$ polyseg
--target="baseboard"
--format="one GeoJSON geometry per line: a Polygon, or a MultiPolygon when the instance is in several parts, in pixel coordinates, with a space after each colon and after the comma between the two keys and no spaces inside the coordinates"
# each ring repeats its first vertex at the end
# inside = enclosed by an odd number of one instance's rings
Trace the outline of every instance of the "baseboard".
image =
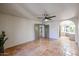
{"type": "Polygon", "coordinates": [[[21,46],[25,44],[31,43],[32,42],[36,40],[31,40],[33,41],[30,41],[23,43],[16,45],[12,46],[8,48],[3,49],[5,50],[16,47],[21,46]]]}

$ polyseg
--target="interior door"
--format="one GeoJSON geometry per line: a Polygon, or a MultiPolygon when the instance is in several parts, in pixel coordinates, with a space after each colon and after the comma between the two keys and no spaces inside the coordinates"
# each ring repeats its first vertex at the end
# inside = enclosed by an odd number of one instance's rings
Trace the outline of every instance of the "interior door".
{"type": "Polygon", "coordinates": [[[40,32],[39,28],[39,24],[35,24],[34,26],[35,38],[36,40],[39,39],[39,34],[40,36],[39,30],[40,32]]]}
{"type": "Polygon", "coordinates": [[[45,33],[44,31],[45,35],[45,38],[49,38],[49,25],[44,25],[44,29],[45,33]]]}
{"type": "Polygon", "coordinates": [[[34,26],[35,38],[35,39],[39,39],[43,37],[48,38],[49,38],[49,25],[36,24],[34,26]]]}

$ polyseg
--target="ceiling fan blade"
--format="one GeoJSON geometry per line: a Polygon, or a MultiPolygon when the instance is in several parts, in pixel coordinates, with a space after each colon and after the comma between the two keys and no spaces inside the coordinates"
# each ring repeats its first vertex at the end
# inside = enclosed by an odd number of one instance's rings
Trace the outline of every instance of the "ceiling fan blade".
{"type": "Polygon", "coordinates": [[[53,20],[49,18],[48,20],[53,20]]]}
{"type": "Polygon", "coordinates": [[[39,19],[43,19],[45,17],[36,17],[39,19]]]}
{"type": "Polygon", "coordinates": [[[52,18],[57,16],[50,16],[47,18],[52,18]]]}

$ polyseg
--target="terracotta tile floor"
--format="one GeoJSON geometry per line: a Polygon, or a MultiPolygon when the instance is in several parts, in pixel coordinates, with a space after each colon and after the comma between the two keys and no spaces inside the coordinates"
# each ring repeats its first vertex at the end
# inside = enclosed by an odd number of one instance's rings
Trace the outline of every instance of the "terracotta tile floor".
{"type": "Polygon", "coordinates": [[[68,37],[61,37],[61,38],[57,40],[49,39],[42,39],[38,40],[28,43],[23,44],[15,47],[11,48],[5,50],[5,54],[6,52],[8,56],[78,56],[79,54],[78,50],[79,52],[79,50],[76,45],[74,41],[70,41],[68,37]]]}

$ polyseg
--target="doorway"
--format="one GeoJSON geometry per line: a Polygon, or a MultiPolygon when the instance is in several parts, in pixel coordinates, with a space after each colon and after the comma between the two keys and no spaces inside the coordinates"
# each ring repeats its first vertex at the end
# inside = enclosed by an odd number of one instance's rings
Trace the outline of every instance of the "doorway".
{"type": "Polygon", "coordinates": [[[66,21],[62,21],[60,24],[59,29],[59,36],[62,37],[68,37],[70,40],[75,41],[75,25],[73,21],[67,20],[66,21]]]}
{"type": "Polygon", "coordinates": [[[45,38],[49,38],[49,25],[36,24],[34,26],[35,38],[36,39],[45,38]]]}

